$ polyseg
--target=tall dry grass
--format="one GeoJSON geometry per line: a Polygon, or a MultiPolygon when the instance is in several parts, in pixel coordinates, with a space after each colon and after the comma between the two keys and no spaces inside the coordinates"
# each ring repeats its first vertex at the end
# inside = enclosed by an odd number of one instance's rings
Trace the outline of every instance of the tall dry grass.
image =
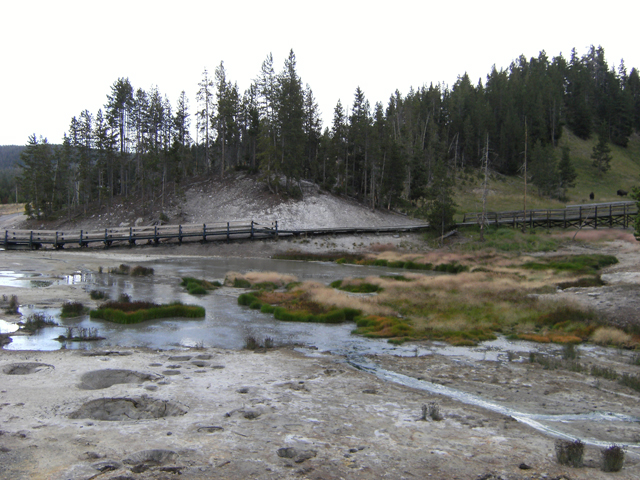
{"type": "Polygon", "coordinates": [[[225,279],[225,284],[233,284],[235,279],[244,279],[253,285],[263,283],[272,283],[280,286],[284,286],[290,283],[299,281],[296,276],[288,274],[283,274],[276,272],[253,271],[242,274],[238,272],[231,271],[226,274],[225,279]]]}
{"type": "Polygon", "coordinates": [[[600,327],[592,334],[591,339],[595,344],[608,345],[623,346],[630,345],[634,342],[632,336],[619,329],[612,327],[600,327]]]}

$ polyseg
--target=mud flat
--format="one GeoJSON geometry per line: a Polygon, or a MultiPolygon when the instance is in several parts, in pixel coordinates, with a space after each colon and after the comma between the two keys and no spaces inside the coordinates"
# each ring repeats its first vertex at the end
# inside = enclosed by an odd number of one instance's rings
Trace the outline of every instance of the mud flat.
{"type": "MultiPolygon", "coordinates": [[[[390,383],[349,366],[342,358],[327,355],[305,356],[287,347],[262,353],[212,349],[177,352],[159,352],[136,349],[96,352],[0,352],[0,477],[16,479],[165,478],[191,478],[264,479],[299,478],[327,479],[348,478],[433,478],[444,479],[507,478],[511,479],[564,478],[579,479],[636,478],[640,467],[635,456],[628,456],[623,472],[613,475],[598,471],[599,449],[586,447],[586,468],[561,467],[555,461],[553,439],[509,417],[436,395],[390,383]],[[438,402],[444,419],[439,421],[421,419],[422,405],[438,402]],[[532,469],[521,470],[522,463],[532,469]]],[[[409,373],[417,367],[408,360],[398,366],[409,373]]]]}

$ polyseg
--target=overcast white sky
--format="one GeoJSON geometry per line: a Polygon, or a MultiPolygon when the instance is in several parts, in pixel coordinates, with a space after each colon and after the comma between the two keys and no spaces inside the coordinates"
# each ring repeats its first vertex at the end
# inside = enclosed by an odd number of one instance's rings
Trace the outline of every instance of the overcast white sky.
{"type": "Polygon", "coordinates": [[[228,77],[244,91],[258,74],[263,60],[272,51],[277,72],[281,70],[290,49],[295,51],[299,76],[312,87],[326,126],[330,124],[337,99],[350,108],[356,87],[360,85],[372,107],[377,100],[385,104],[396,88],[404,95],[410,88],[440,81],[452,86],[458,75],[468,72],[474,84],[482,77],[483,83],[493,64],[504,69],[522,53],[529,59],[544,49],[550,58],[561,53],[568,59],[574,46],[582,56],[591,44],[603,46],[609,66],[617,67],[623,57],[628,70],[640,67],[640,54],[637,23],[640,6],[636,1],[540,1],[532,2],[500,1],[333,1],[311,2],[277,0],[247,1],[133,0],[85,1],[55,0],[39,1],[20,0],[0,2],[0,145],[25,144],[32,133],[59,144],[72,118],[86,108],[94,114],[104,105],[111,86],[118,77],[129,77],[133,87],[148,90],[153,84],[175,104],[181,90],[186,91],[192,116],[196,108],[195,94],[205,66],[212,73],[223,59],[228,77]]]}

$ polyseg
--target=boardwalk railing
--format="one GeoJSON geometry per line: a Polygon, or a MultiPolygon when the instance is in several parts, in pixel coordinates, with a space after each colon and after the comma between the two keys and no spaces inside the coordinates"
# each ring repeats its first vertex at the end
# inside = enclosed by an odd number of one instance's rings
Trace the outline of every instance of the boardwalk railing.
{"type": "Polygon", "coordinates": [[[64,231],[42,230],[5,230],[3,242],[5,248],[24,246],[31,248],[39,248],[47,244],[59,249],[69,244],[86,247],[93,243],[102,243],[106,248],[117,242],[134,245],[138,242],[145,242],[155,244],[174,240],[181,244],[183,240],[195,238],[205,242],[210,239],[224,239],[277,237],[279,234],[277,221],[264,224],[260,224],[253,221],[235,221],[204,224],[170,225],[108,228],[96,230],[64,231]]]}
{"type": "MultiPolygon", "coordinates": [[[[628,227],[638,213],[636,202],[617,202],[605,204],[593,204],[568,206],[564,209],[530,210],[525,211],[489,212],[485,213],[485,221],[487,225],[501,225],[517,227],[525,226],[529,228],[560,228],[583,227],[587,226],[592,228],[621,226],[624,228],[628,227]]],[[[476,225],[482,223],[482,213],[478,212],[464,214],[463,221],[459,225],[476,225]]]]}

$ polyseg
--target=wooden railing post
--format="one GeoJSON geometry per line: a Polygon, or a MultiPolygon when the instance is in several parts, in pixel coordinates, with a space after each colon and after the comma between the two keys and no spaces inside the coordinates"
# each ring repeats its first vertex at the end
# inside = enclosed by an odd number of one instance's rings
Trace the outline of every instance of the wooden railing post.
{"type": "Polygon", "coordinates": [[[5,251],[8,247],[8,230],[5,230],[5,234],[4,245],[5,251]]]}
{"type": "Polygon", "coordinates": [[[79,246],[82,247],[83,247],[83,230],[80,231],[80,235],[79,246]]]}
{"type": "Polygon", "coordinates": [[[203,242],[204,242],[208,241],[206,239],[206,224],[203,224],[203,242]]]}
{"type": "Polygon", "coordinates": [[[106,227],[105,229],[104,244],[105,248],[108,248],[109,245],[108,240],[108,230],[106,227]]]}
{"type": "Polygon", "coordinates": [[[276,219],[275,224],[275,238],[278,238],[279,234],[278,233],[278,222],[276,219]]]}
{"type": "Polygon", "coordinates": [[[612,212],[612,207],[610,203],[609,208],[609,223],[610,229],[613,225],[612,212]]]}
{"type": "Polygon", "coordinates": [[[594,229],[597,229],[598,225],[598,210],[596,205],[595,210],[594,227],[594,229]]]}
{"type": "Polygon", "coordinates": [[[30,231],[30,239],[29,243],[30,249],[33,249],[33,231],[30,231]]]}
{"type": "Polygon", "coordinates": [[[227,223],[227,233],[226,238],[228,243],[230,239],[230,225],[228,221],[227,223]]]}
{"type": "Polygon", "coordinates": [[[180,245],[182,242],[182,227],[183,226],[179,225],[178,233],[178,237],[179,243],[180,245]]]}
{"type": "Polygon", "coordinates": [[[251,229],[250,238],[253,239],[254,237],[254,222],[252,219],[251,224],[251,229]]]}

